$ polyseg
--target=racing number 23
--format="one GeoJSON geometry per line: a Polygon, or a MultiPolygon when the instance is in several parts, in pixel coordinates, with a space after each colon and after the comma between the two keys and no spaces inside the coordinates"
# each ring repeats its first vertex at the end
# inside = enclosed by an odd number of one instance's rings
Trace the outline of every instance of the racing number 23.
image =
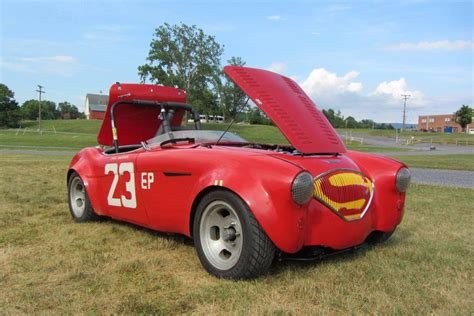
{"type": "Polygon", "coordinates": [[[113,179],[112,184],[109,190],[107,201],[109,205],[114,206],[132,208],[136,208],[137,205],[136,200],[136,195],[134,173],[134,166],[132,162],[126,162],[118,164],[116,163],[105,164],[105,174],[107,175],[113,172],[113,179]],[[130,193],[130,198],[128,198],[122,194],[119,198],[115,198],[114,195],[119,178],[125,174],[123,173],[128,173],[130,178],[125,184],[126,192],[130,193]]]}

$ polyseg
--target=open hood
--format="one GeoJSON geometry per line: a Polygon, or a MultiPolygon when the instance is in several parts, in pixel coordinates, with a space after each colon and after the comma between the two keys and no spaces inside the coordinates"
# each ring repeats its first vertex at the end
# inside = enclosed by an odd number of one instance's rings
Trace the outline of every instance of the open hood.
{"type": "Polygon", "coordinates": [[[253,101],[276,125],[291,144],[300,152],[306,154],[331,153],[342,153],[346,151],[345,146],[334,129],[321,111],[316,106],[313,102],[298,85],[293,80],[269,71],[246,67],[230,66],[225,66],[224,71],[253,101]]]}
{"type": "MultiPolygon", "coordinates": [[[[111,108],[114,103],[118,101],[126,101],[139,100],[146,101],[186,103],[186,95],[184,90],[175,88],[150,84],[122,84],[118,83],[111,86],[109,96],[109,100],[103,122],[97,138],[99,144],[109,146],[113,145],[113,132],[111,118],[111,108]]],[[[120,145],[125,145],[138,144],[142,141],[154,137],[161,124],[159,117],[161,109],[160,107],[147,106],[141,107],[134,105],[124,105],[116,107],[115,114],[115,125],[120,145]]],[[[185,111],[177,111],[170,124],[172,126],[179,126],[185,111]]]]}

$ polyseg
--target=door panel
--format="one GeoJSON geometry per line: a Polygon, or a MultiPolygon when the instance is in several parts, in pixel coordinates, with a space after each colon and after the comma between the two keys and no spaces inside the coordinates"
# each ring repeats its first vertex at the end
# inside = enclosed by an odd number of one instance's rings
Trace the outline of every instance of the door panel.
{"type": "Polygon", "coordinates": [[[124,153],[122,154],[104,155],[100,163],[100,167],[103,173],[101,180],[101,185],[104,193],[103,195],[104,203],[107,207],[108,213],[111,217],[146,226],[148,225],[148,220],[145,208],[141,198],[140,183],[137,176],[136,165],[137,157],[141,153],[124,153]]]}

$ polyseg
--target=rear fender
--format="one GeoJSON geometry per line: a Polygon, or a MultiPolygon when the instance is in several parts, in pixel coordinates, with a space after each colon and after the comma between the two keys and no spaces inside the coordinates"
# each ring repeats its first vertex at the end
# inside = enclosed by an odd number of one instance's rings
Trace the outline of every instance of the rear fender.
{"type": "Polygon", "coordinates": [[[96,148],[86,148],[77,153],[73,158],[70,164],[67,177],[67,181],[69,181],[69,178],[72,172],[76,172],[80,176],[84,183],[89,198],[93,209],[99,215],[107,215],[106,209],[107,209],[105,205],[102,205],[100,197],[102,193],[102,189],[99,184],[98,178],[94,172],[95,167],[92,162],[97,159],[96,155],[101,152],[96,148]]]}

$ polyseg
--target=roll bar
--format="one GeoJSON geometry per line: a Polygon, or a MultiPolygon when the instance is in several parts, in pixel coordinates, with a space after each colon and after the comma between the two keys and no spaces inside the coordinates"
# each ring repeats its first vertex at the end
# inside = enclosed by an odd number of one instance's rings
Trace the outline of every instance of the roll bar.
{"type": "Polygon", "coordinates": [[[171,130],[169,121],[172,117],[172,115],[168,115],[165,113],[169,110],[177,111],[175,110],[184,110],[188,111],[192,114],[195,125],[195,129],[199,130],[202,129],[201,126],[200,117],[198,111],[191,105],[186,103],[172,102],[161,102],[145,100],[128,100],[126,101],[118,101],[112,104],[111,109],[111,123],[113,140],[113,144],[115,149],[115,153],[119,153],[119,146],[117,132],[115,124],[115,110],[117,106],[122,105],[149,106],[160,107],[163,114],[161,117],[165,131],[166,132],[170,132],[171,130]]]}

